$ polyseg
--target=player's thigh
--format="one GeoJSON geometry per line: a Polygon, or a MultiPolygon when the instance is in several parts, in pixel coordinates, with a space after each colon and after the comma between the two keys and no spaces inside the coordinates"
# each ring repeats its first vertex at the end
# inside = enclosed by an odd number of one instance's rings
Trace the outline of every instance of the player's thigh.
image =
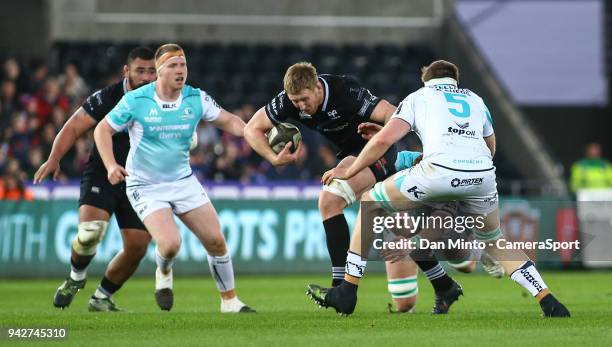
{"type": "Polygon", "coordinates": [[[198,238],[206,247],[211,246],[211,247],[220,246],[219,243],[224,243],[224,237],[221,231],[220,225],[217,213],[212,203],[209,202],[182,214],[178,215],[181,220],[198,238]]]}
{"type": "Polygon", "coordinates": [[[123,228],[125,229],[120,229],[123,242],[123,248],[125,253],[136,256],[138,255],[142,257],[145,255],[149,244],[152,238],[150,234],[146,231],[141,229],[123,228]]]}
{"type": "Polygon", "coordinates": [[[99,220],[108,221],[110,218],[110,213],[103,209],[95,206],[89,205],[80,205],[78,212],[79,218],[79,222],[83,222],[99,220]]]}
{"type": "Polygon", "coordinates": [[[481,232],[490,232],[495,230],[499,228],[500,226],[499,208],[497,206],[493,211],[486,213],[464,213],[468,216],[473,217],[475,221],[474,225],[474,229],[481,232]]]}
{"type": "Polygon", "coordinates": [[[94,174],[87,174],[82,177],[80,184],[79,209],[79,222],[101,220],[108,221],[117,207],[113,186],[107,181],[106,177],[94,174]]]}
{"type": "Polygon", "coordinates": [[[175,251],[180,245],[180,234],[174,219],[174,214],[170,208],[161,208],[152,212],[145,217],[143,221],[152,238],[153,238],[159,247],[166,248],[170,248],[175,251]]]}

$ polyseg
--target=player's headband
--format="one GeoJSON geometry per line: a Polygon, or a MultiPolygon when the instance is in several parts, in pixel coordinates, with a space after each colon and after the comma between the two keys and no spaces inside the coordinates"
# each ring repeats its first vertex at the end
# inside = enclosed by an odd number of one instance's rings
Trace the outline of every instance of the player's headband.
{"type": "Polygon", "coordinates": [[[156,70],[158,71],[161,69],[171,60],[177,59],[181,57],[185,58],[184,51],[181,50],[177,51],[167,52],[163,54],[157,59],[155,63],[156,65],[156,70]]]}
{"type": "Polygon", "coordinates": [[[457,80],[453,79],[455,78],[447,77],[443,77],[445,78],[435,78],[424,82],[424,85],[427,86],[431,86],[439,84],[448,84],[457,86],[457,80]]]}

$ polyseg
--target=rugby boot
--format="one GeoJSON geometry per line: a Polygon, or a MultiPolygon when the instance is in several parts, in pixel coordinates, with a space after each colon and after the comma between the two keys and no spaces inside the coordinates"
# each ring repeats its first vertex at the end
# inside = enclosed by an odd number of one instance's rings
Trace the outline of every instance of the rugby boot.
{"type": "Polygon", "coordinates": [[[69,277],[68,277],[56,291],[55,293],[53,302],[54,306],[63,309],[69,306],[77,293],[84,288],[86,283],[87,279],[84,279],[80,281],[76,281],[69,277]]]}
{"type": "Polygon", "coordinates": [[[443,292],[435,292],[435,305],[432,311],[432,314],[447,314],[452,304],[459,299],[459,296],[463,295],[463,290],[461,286],[457,282],[453,282],[451,288],[443,292]]]}

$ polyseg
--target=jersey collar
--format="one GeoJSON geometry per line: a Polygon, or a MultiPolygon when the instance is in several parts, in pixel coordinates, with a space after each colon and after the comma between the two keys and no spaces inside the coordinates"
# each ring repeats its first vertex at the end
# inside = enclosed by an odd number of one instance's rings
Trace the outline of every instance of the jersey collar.
{"type": "Polygon", "coordinates": [[[176,100],[172,101],[165,101],[161,100],[154,89],[154,99],[159,107],[164,111],[173,111],[179,109],[181,105],[182,101],[182,90],[181,92],[176,100]]]}
{"type": "Polygon", "coordinates": [[[123,89],[123,93],[125,94],[129,92],[129,87],[128,82],[129,84],[128,78],[124,78],[122,83],[123,89]]]}
{"type": "Polygon", "coordinates": [[[443,84],[452,85],[457,86],[457,82],[455,79],[448,77],[444,77],[446,78],[441,78],[431,79],[427,81],[423,82],[425,86],[431,86],[443,84]]]}
{"type": "Polygon", "coordinates": [[[326,111],[326,109],[329,97],[329,87],[327,81],[321,77],[318,77],[320,81],[322,81],[324,92],[325,98],[324,96],[324,101],[322,107],[322,111],[326,111]]]}

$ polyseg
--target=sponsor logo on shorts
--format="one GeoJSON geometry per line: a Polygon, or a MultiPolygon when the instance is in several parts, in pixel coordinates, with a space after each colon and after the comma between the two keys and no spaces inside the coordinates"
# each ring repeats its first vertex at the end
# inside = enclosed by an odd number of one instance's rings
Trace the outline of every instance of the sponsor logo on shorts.
{"type": "Polygon", "coordinates": [[[136,191],[133,191],[132,195],[135,201],[138,201],[140,198],[140,194],[139,192],[135,190],[136,191]]]}
{"type": "Polygon", "coordinates": [[[99,194],[100,192],[100,188],[96,186],[92,186],[91,188],[91,192],[94,193],[99,194]]]}
{"type": "Polygon", "coordinates": [[[455,188],[457,187],[472,186],[481,185],[483,182],[483,177],[478,177],[480,178],[473,178],[463,179],[455,178],[451,180],[451,186],[455,188]]]}

